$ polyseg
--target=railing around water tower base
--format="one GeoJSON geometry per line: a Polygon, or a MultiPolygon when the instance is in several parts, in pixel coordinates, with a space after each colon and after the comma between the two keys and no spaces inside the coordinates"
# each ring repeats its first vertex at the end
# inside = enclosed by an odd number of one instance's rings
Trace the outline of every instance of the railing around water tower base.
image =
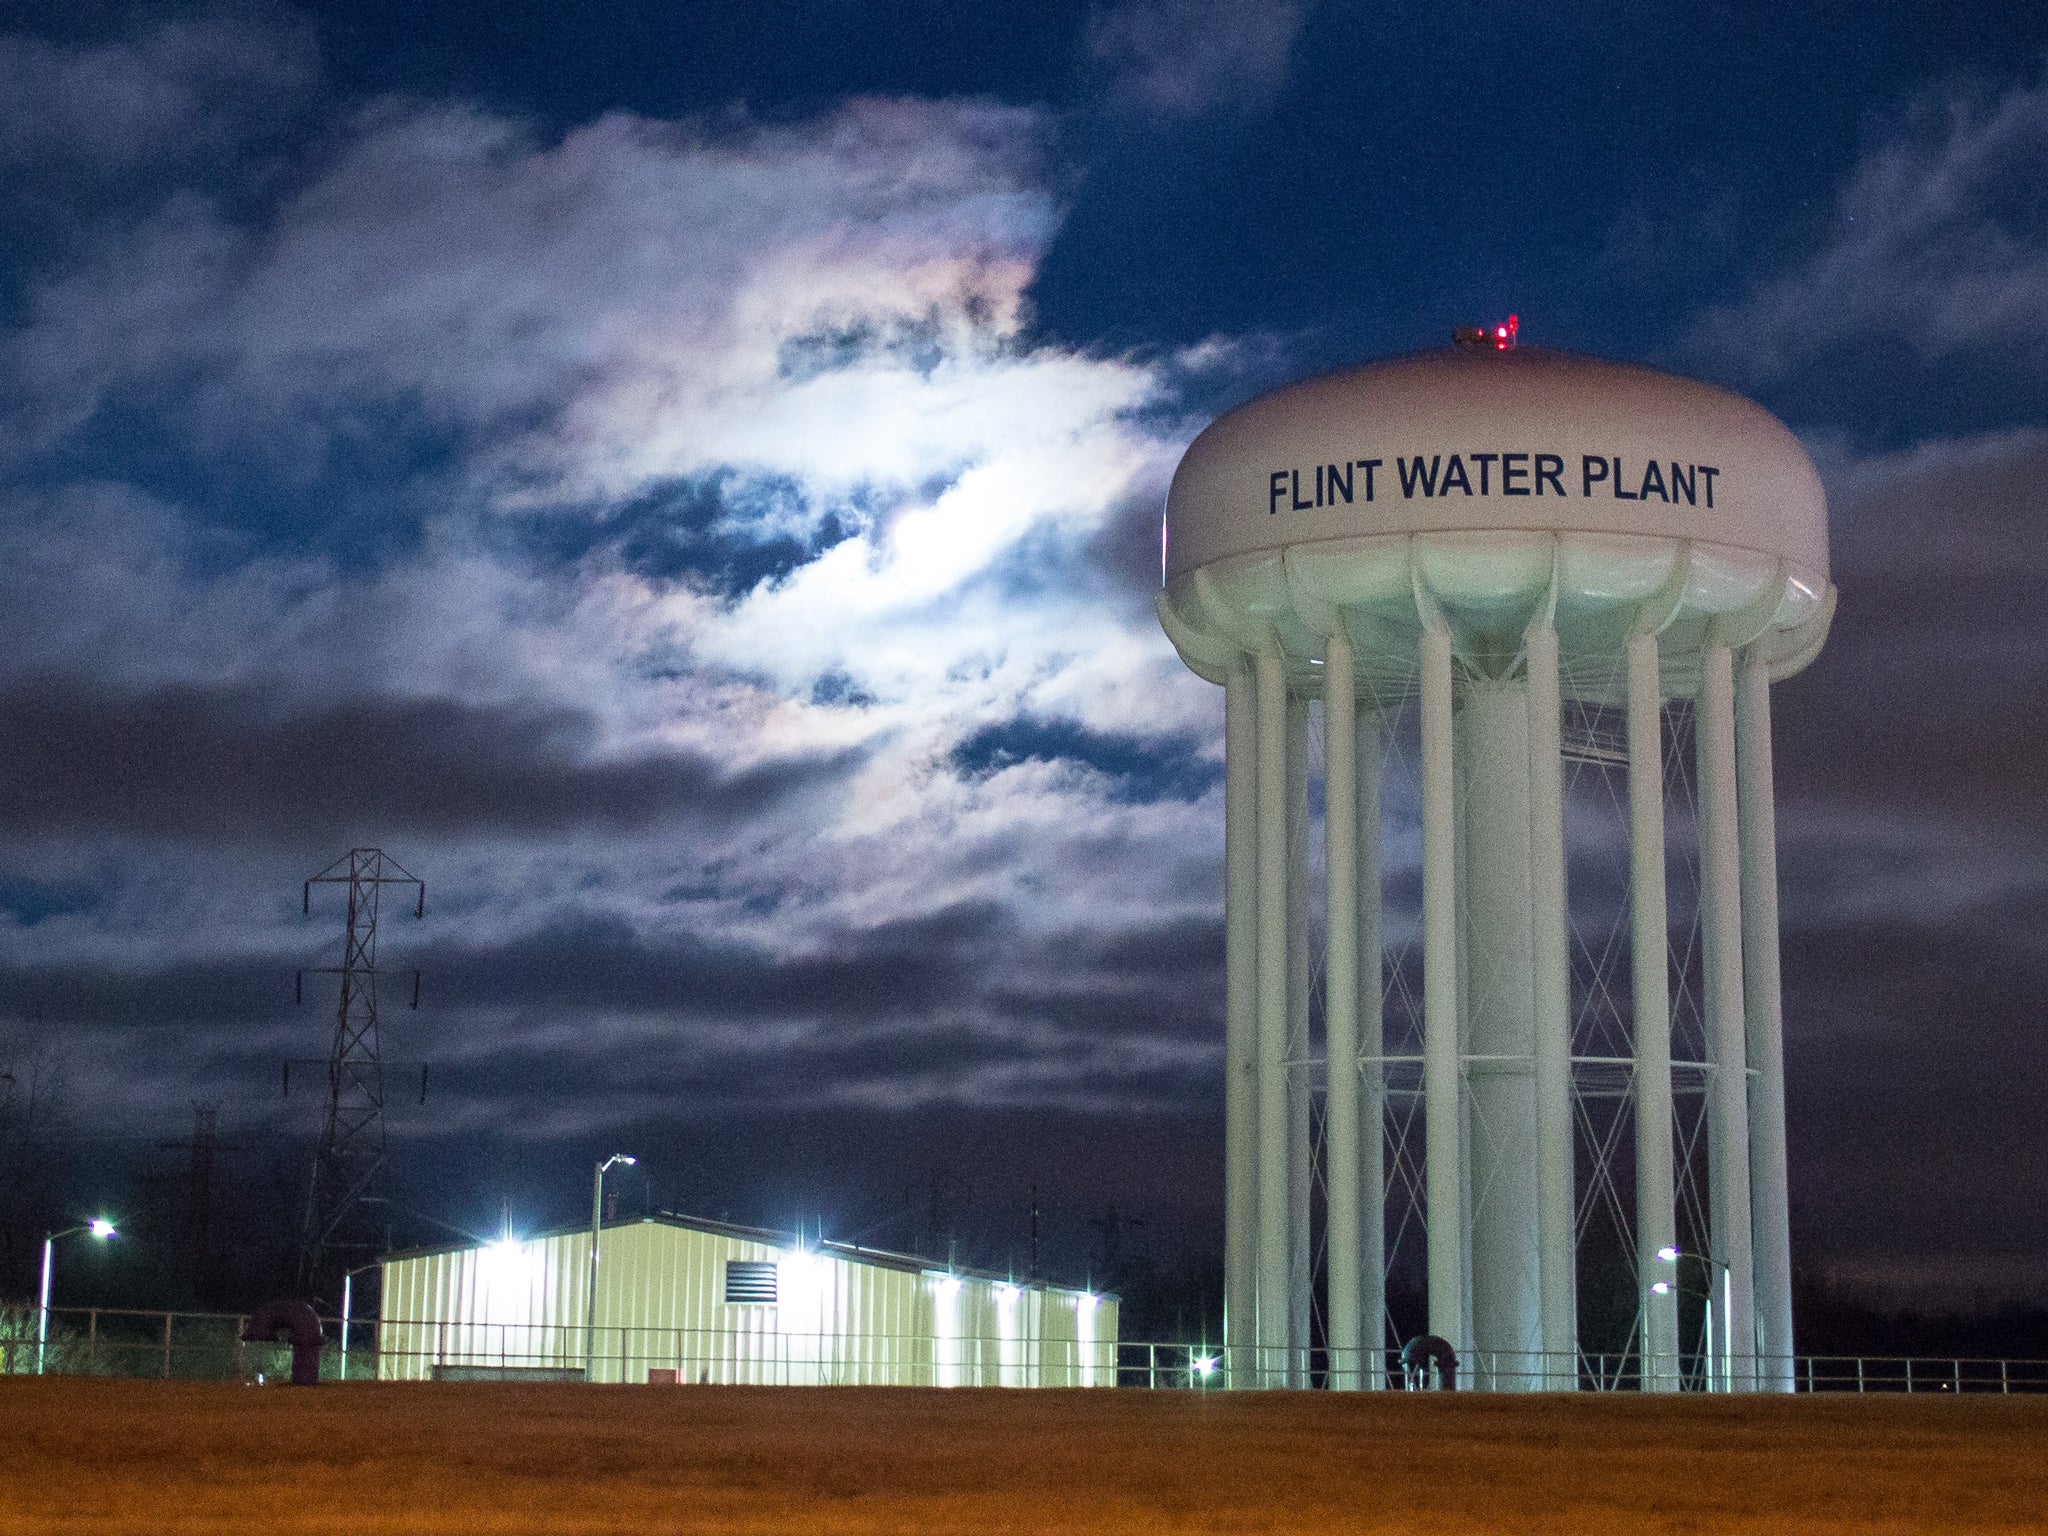
{"type": "MultiPolygon", "coordinates": [[[[1452,1382],[1443,1381],[1434,1369],[1404,1370],[1399,1349],[1347,1352],[1322,1348],[1205,1348],[1209,1364],[1196,1383],[1209,1388],[1413,1390],[1454,1389],[1487,1392],[1573,1390],[1594,1392],[2020,1394],[2048,1393],[2048,1359],[1922,1355],[1718,1357],[1691,1351],[1647,1363],[1637,1351],[1564,1353],[1471,1351],[1458,1359],[1452,1382]]],[[[1190,1347],[1125,1342],[1119,1346],[1119,1383],[1127,1386],[1178,1385],[1173,1352],[1190,1347]]]]}

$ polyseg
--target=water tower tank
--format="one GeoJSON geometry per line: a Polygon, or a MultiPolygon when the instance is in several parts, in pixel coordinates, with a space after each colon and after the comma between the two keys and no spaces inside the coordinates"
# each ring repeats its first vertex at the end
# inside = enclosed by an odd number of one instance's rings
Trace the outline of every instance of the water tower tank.
{"type": "Polygon", "coordinates": [[[1328,1380],[1378,1386],[1386,1346],[1383,1116],[1394,1064],[1381,1032],[1380,739],[1397,706],[1415,715],[1420,788],[1422,989],[1419,1055],[1428,1331],[1452,1342],[1474,1384],[1510,1388],[1578,1385],[1574,1084],[1616,1063],[1574,1056],[1566,881],[1563,713],[1605,708],[1623,714],[1631,872],[1630,1055],[1622,1064],[1635,1125],[1633,1223],[1642,1385],[1679,1384],[1678,1295],[1713,1296],[1715,1380],[1727,1386],[1788,1387],[1792,1351],[1768,689],[1816,654],[1832,616],[1824,494],[1809,458],[1784,426],[1757,405],[1710,385],[1631,365],[1485,340],[1342,370],[1279,388],[1225,414],[1194,439],[1174,476],[1166,508],[1158,615],[1188,666],[1226,689],[1226,1366],[1238,1385],[1305,1383],[1314,1303],[1309,1211],[1318,1171],[1326,1191],[1328,1380]],[[1699,913],[1705,1058],[1696,1063],[1711,1163],[1705,1252],[1676,1252],[1670,980],[1666,959],[1664,700],[1690,700],[1697,752],[1699,913]],[[1324,742],[1324,1049],[1309,1039],[1307,724],[1317,703],[1324,742]],[[1323,1158],[1311,1154],[1317,1077],[1323,1076],[1323,1158]]]}

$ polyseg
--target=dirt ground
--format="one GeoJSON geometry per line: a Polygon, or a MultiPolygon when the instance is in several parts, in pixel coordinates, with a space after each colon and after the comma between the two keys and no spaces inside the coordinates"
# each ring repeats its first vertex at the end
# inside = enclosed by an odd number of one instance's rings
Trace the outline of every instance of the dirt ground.
{"type": "Polygon", "coordinates": [[[2048,1399],[1977,1397],[1664,1398],[1185,1393],[353,1383],[304,1389],[56,1378],[0,1380],[0,1532],[176,1533],[957,1532],[1233,1531],[1632,1532],[2048,1531],[2048,1399]]]}

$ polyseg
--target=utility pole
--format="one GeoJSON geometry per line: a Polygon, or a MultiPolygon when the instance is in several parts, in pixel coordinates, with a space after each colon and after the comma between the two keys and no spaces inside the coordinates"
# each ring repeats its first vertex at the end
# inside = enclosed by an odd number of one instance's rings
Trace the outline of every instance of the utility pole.
{"type": "Polygon", "coordinates": [[[186,1280],[194,1301],[209,1300],[216,1275],[212,1225],[217,1153],[233,1148],[217,1139],[218,1105],[194,1103],[194,1128],[189,1141],[158,1143],[163,1149],[186,1151],[187,1163],[184,1178],[181,1235],[186,1280]]]}
{"type": "Polygon", "coordinates": [[[1038,1188],[1035,1182],[1030,1185],[1029,1198],[1029,1265],[1026,1277],[1034,1280],[1038,1277],[1040,1252],[1039,1241],[1040,1217],[1041,1213],[1038,1188]]]}
{"type": "MultiPolygon", "coordinates": [[[[377,848],[356,848],[305,883],[304,910],[310,915],[310,888],[315,883],[347,886],[347,910],[341,965],[310,969],[339,977],[337,1008],[329,1060],[327,1110],[310,1182],[301,1256],[301,1281],[315,1294],[376,1251],[376,1225],[364,1212],[386,1159],[383,1076],[378,1023],[377,929],[381,894],[385,884],[416,887],[415,918],[424,918],[424,884],[377,848]]],[[[419,971],[413,975],[413,1007],[419,1000],[419,971]]]]}
{"type": "Polygon", "coordinates": [[[1106,1270],[1112,1277],[1118,1271],[1122,1254],[1122,1238],[1130,1229],[1146,1227],[1146,1221],[1121,1216],[1115,1205],[1106,1205],[1102,1217],[1090,1219],[1089,1224],[1101,1234],[1103,1258],[1106,1270]]]}

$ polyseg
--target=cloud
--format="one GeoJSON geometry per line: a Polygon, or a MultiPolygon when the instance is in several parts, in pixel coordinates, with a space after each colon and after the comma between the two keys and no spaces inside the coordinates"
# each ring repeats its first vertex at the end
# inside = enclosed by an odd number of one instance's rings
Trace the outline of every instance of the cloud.
{"type": "Polygon", "coordinates": [[[2038,533],[2048,518],[2048,431],[2029,430],[1932,441],[1904,452],[1829,462],[1831,532],[1841,601],[1828,645],[1809,671],[1785,689],[1778,717],[1780,784],[1793,811],[1817,802],[1879,814],[1895,824],[1908,808],[1919,827],[1998,829],[2001,838],[2020,825],[2043,831],[2039,800],[2010,767],[2048,750],[2048,722],[2031,703],[2048,689],[2048,670],[2037,640],[2040,594],[2048,580],[2048,553],[2038,533]]]}
{"type": "Polygon", "coordinates": [[[297,711],[262,688],[173,686],[138,693],[92,692],[73,679],[44,676],[0,690],[0,838],[172,839],[199,842],[355,841],[516,831],[530,838],[582,827],[628,832],[675,819],[719,826],[766,811],[780,795],[824,793],[843,768],[828,760],[794,760],[733,772],[693,751],[674,751],[607,760],[595,756],[596,724],[585,714],[530,704],[485,706],[444,698],[345,698],[297,711]]]}
{"type": "Polygon", "coordinates": [[[2032,1129],[2048,1078],[2038,1047],[2043,1025],[2044,957],[2030,930],[2048,889],[2048,875],[2038,870],[2004,921],[1928,922],[1911,912],[1816,931],[1791,925],[1785,939],[1789,1120],[1795,1192],[1795,1245],[1894,1297],[1957,1306],[1974,1287],[2006,1298],[2028,1294],[2039,1256],[2021,1257],[2048,1212],[2048,1162],[2032,1129]]]}
{"type": "Polygon", "coordinates": [[[1973,1287],[1996,1299],[2019,1293],[2028,1269],[2010,1235],[2032,1229],[2048,1200],[2048,1170],[2020,1127],[2048,1087],[2039,1051],[2042,954],[2037,919],[2048,888],[2048,821],[2025,765],[2048,753],[2048,678],[2038,641],[2038,600],[2048,563],[2038,532],[2048,511],[2048,433],[2030,429],[1924,442],[1894,454],[1821,453],[1840,603],[1828,645],[1808,671],[1774,689],[1773,718],[1796,1247],[1892,1301],[1959,1305],[1973,1287]]]}
{"type": "Polygon", "coordinates": [[[1053,225],[1052,205],[1036,176],[1046,122],[1028,109],[897,101],[854,101],[823,122],[779,129],[732,121],[667,123],[614,114],[542,144],[518,123],[471,108],[388,101],[365,107],[350,131],[259,227],[219,203],[178,189],[27,285],[27,323],[8,339],[7,357],[24,386],[25,440],[46,446],[123,400],[177,413],[215,452],[264,444],[272,456],[321,455],[389,409],[401,409],[469,444],[483,492],[613,496],[655,477],[789,457],[847,484],[926,472],[935,440],[1001,406],[971,369],[951,410],[926,419],[885,389],[967,353],[995,364],[1018,326],[1030,259],[1053,225]],[[848,420],[843,408],[869,378],[879,398],[848,420]]]}
{"type": "Polygon", "coordinates": [[[272,1118],[270,1064],[293,1036],[288,977],[332,926],[298,915],[297,883],[353,840],[385,845],[436,891],[425,926],[392,939],[429,973],[439,1061],[470,1075],[449,1124],[582,1130],[679,1104],[1181,1106],[1204,1101],[1216,1005],[1205,964],[1219,857],[1213,692],[1180,669],[1143,601],[1154,575],[1129,556],[1185,434],[1178,375],[1228,364],[1104,356],[1031,339],[1028,289],[1058,217],[1044,113],[978,103],[857,100],[806,122],[608,116],[550,137],[478,106],[397,98],[340,104],[259,197],[237,197],[176,168],[78,225],[26,270],[4,335],[12,477],[0,482],[0,957],[0,1006],[96,1052],[95,1108],[174,1123],[204,1083],[243,1084],[249,1114],[272,1118]],[[47,1004],[70,978],[79,999],[61,1021],[47,1004]]]}
{"type": "Polygon", "coordinates": [[[2048,328],[2048,203],[2042,197],[2040,167],[2048,157],[2048,82],[2016,85],[1994,97],[1954,92],[1923,98],[1892,133],[1866,152],[1835,201],[1820,243],[1800,264],[1701,316],[1685,347],[1690,353],[1751,380],[1769,380],[1845,344],[1893,341],[1924,361],[1975,353],[2038,376],[2040,350],[2033,341],[2048,328]]]}
{"type": "Polygon", "coordinates": [[[215,9],[105,42],[67,45],[27,36],[0,36],[0,171],[33,181],[62,177],[71,198],[95,183],[130,180],[143,173],[198,166],[214,155],[242,150],[251,135],[265,131],[294,110],[293,98],[309,92],[317,77],[317,51],[309,29],[273,18],[215,9]]]}
{"type": "MultiPolygon", "coordinates": [[[[437,1115],[537,1136],[590,1132],[622,1114],[781,1112],[828,1106],[1184,1110],[1209,1099],[1216,1052],[1199,994],[1218,985],[1214,923],[1178,922],[1032,938],[1006,902],[972,901],[854,925],[811,919],[797,944],[647,928],[623,917],[557,909],[531,928],[506,930],[503,908],[451,915],[438,909],[470,895],[435,884],[426,921],[384,924],[384,966],[426,975],[422,1010],[391,1009],[386,1049],[398,1060],[430,1059],[444,1102],[437,1115]]],[[[285,1124],[296,1112],[271,1096],[276,1059],[309,1051],[308,1013],[292,1008],[294,969],[332,961],[314,942],[332,918],[295,919],[297,946],[166,957],[123,967],[48,963],[49,953],[13,943],[0,967],[0,1010],[55,1034],[98,1065],[77,1091],[85,1110],[175,1122],[187,1097],[212,1083],[241,1087],[239,1114],[285,1124]]],[[[331,983],[305,978],[311,1018],[331,1005],[331,983]]]]}
{"type": "Polygon", "coordinates": [[[1276,0],[1272,3],[1247,3],[1243,0],[1125,0],[1093,13],[1086,33],[1089,53],[1106,78],[1109,99],[1120,106],[1165,119],[1199,118],[1221,109],[1263,110],[1286,82],[1293,47],[1308,11],[1306,0],[1276,0]]]}

